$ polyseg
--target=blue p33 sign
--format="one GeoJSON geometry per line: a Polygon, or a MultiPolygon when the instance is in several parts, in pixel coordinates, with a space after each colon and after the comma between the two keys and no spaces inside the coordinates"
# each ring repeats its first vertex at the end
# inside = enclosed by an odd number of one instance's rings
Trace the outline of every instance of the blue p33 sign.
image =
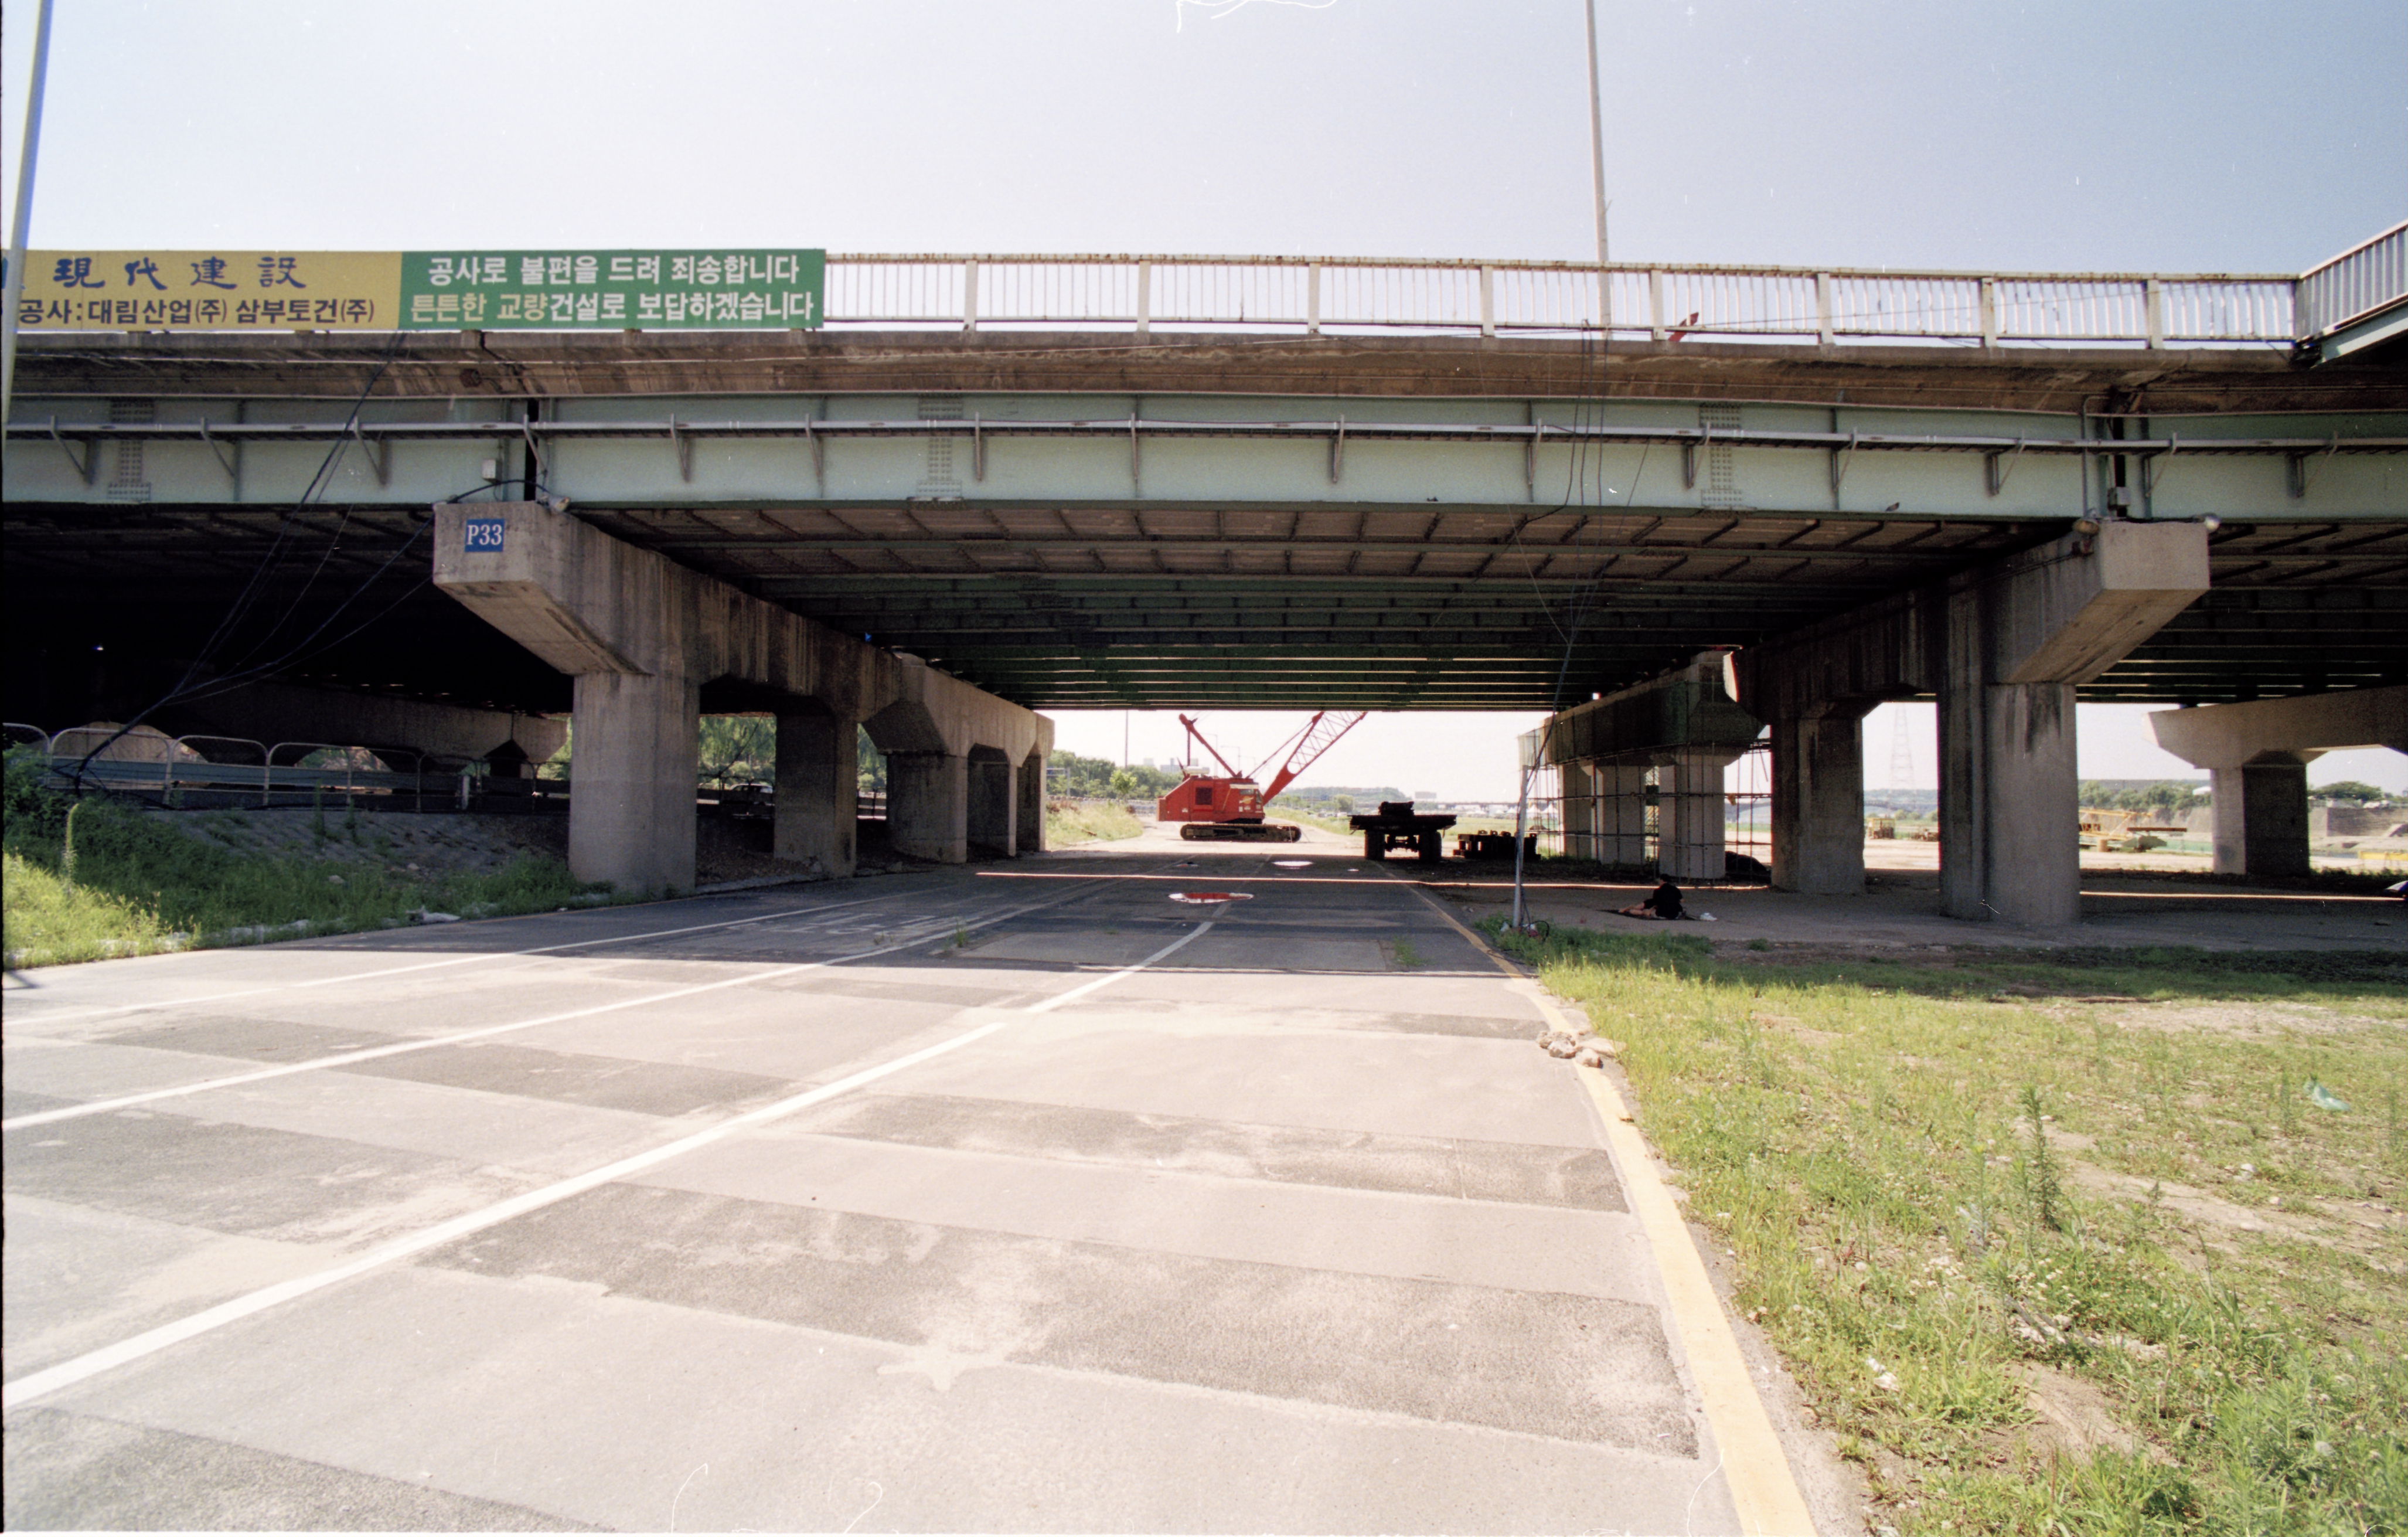
{"type": "Polygon", "coordinates": [[[465,521],[465,551],[469,552],[500,552],[504,547],[505,520],[500,518],[469,518],[465,521]]]}

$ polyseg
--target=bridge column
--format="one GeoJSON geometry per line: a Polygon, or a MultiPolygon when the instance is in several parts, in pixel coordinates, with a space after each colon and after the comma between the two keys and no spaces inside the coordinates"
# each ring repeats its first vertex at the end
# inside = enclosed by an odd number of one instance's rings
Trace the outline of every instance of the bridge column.
{"type": "Polygon", "coordinates": [[[858,725],[853,721],[824,713],[783,713],[776,717],[776,792],[774,804],[773,852],[778,858],[815,864],[826,876],[850,877],[855,869],[858,803],[858,725]]]}
{"type": "Polygon", "coordinates": [[[1010,858],[1017,854],[1016,829],[1018,804],[1013,766],[1002,753],[984,747],[974,749],[967,763],[968,805],[965,833],[968,845],[1010,858]]]}
{"type": "MultiPolygon", "coordinates": [[[[1740,695],[1749,711],[1777,723],[1804,723],[1846,714],[1850,737],[1861,737],[1855,720],[1878,700],[1937,696],[1941,711],[1941,910],[1952,917],[2040,925],[2075,924],[2080,916],[2073,691],[2126,656],[2208,589],[2206,530],[2198,524],[2106,523],[1794,632],[1739,654],[1740,695]]],[[[1830,874],[1811,825],[1822,822],[1821,847],[1833,853],[1841,840],[1860,848],[1860,824],[1841,837],[1840,744],[1809,744],[1800,727],[1776,726],[1776,790],[1810,822],[1797,851],[1830,874]],[[1778,757],[1784,739],[1801,770],[1820,757],[1829,798],[1815,817],[1807,786],[1789,779],[1778,757]]],[[[1784,819],[1776,802],[1775,857],[1782,860],[1784,819]]]]}
{"type": "Polygon", "coordinates": [[[1659,774],[1657,869],[1662,875],[1674,880],[1722,880],[1727,872],[1725,839],[1727,818],[1724,772],[1737,754],[1691,750],[1675,754],[1659,774]]]}
{"type": "Polygon", "coordinates": [[[1014,775],[1018,806],[1016,837],[1019,850],[1024,853],[1043,853],[1047,850],[1045,756],[1040,753],[1032,753],[1014,768],[1014,775]]]}
{"type": "Polygon", "coordinates": [[[964,863],[968,857],[970,791],[968,757],[939,752],[888,753],[887,818],[889,841],[896,853],[942,863],[964,863]]]}
{"type": "Polygon", "coordinates": [[[2269,876],[2304,875],[2311,871],[2306,763],[2315,754],[2299,754],[2278,758],[2270,754],[2267,760],[2210,770],[2214,822],[2214,868],[2217,872],[2269,876]]]}
{"type": "Polygon", "coordinates": [[[2074,686],[2069,683],[1986,684],[1951,666],[1952,677],[1941,695],[1939,717],[1941,911],[1950,917],[2048,926],[2077,924],[2081,916],[2074,686]]]}
{"type": "Polygon", "coordinates": [[[2214,868],[2219,872],[2267,875],[2302,874],[2310,870],[2306,765],[2328,750],[2381,746],[2408,753],[2408,685],[2391,685],[2157,712],[2148,717],[2160,746],[2212,774],[2214,868]]]}
{"type": "Polygon", "coordinates": [[[695,884],[696,824],[695,771],[700,694],[698,682],[683,677],[587,672],[574,678],[572,798],[568,843],[570,870],[582,882],[608,882],[620,890],[645,892],[690,888],[695,884]]]}
{"type": "Polygon", "coordinates": [[[1864,892],[1862,716],[1869,705],[1853,706],[1813,718],[1771,722],[1771,885],[1777,889],[1813,895],[1856,895],[1864,892]]]}
{"type": "MultiPolygon", "coordinates": [[[[749,697],[783,698],[780,777],[789,790],[776,832],[781,851],[820,852],[833,872],[850,859],[849,799],[857,721],[890,756],[895,847],[924,858],[959,863],[968,854],[967,757],[971,743],[1003,743],[998,759],[1050,750],[1051,726],[1044,719],[902,654],[881,650],[621,541],[545,503],[440,504],[434,510],[436,583],[556,668],[576,677],[576,760],[571,806],[572,869],[638,892],[694,881],[695,761],[699,684],[742,683],[749,697]]],[[[1011,843],[1008,785],[1003,842],[1011,843]]]]}
{"type": "Polygon", "coordinates": [[[1591,768],[1584,763],[1563,763],[1559,769],[1561,826],[1565,857],[1596,859],[1594,774],[1591,768]]]}
{"type": "Polygon", "coordinates": [[[1657,869],[1679,880],[1721,879],[1725,873],[1725,769],[1761,732],[1760,723],[1731,700],[1726,653],[1710,652],[1660,677],[1560,712],[1527,739],[1541,761],[1563,769],[1568,820],[1576,800],[1585,806],[1585,835],[1597,859],[1623,869],[1645,866],[1645,778],[1652,764],[1659,768],[1657,869]]]}
{"type": "Polygon", "coordinates": [[[1593,765],[1590,777],[1594,798],[1593,827],[1598,860],[1612,867],[1637,868],[1646,864],[1646,769],[1645,766],[1593,765]]]}

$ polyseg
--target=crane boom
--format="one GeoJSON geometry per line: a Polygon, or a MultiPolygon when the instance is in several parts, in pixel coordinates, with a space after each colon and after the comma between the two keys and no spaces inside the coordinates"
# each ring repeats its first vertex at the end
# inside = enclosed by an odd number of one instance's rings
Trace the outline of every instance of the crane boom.
{"type": "Polygon", "coordinates": [[[1246,777],[1229,764],[1203,736],[1193,719],[1182,714],[1178,717],[1191,738],[1217,761],[1228,776],[1234,779],[1242,779],[1246,777]]]}
{"type": "Polygon", "coordinates": [[[1262,798],[1267,806],[1298,776],[1367,715],[1367,711],[1316,712],[1297,747],[1264,791],[1262,798]]]}

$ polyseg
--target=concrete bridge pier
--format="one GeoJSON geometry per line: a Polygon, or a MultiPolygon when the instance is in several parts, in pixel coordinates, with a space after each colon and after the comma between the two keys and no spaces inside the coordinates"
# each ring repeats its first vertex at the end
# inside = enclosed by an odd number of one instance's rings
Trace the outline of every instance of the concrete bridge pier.
{"type": "Polygon", "coordinates": [[[1760,724],[1731,701],[1724,652],[1712,652],[1660,678],[1557,713],[1537,734],[1538,762],[1555,765],[1561,771],[1568,841],[1576,827],[1597,859],[1633,868],[1645,864],[1645,778],[1652,765],[1659,775],[1657,869],[1675,880],[1719,880],[1725,874],[1725,770],[1760,735],[1760,724]]]}
{"type": "Polygon", "coordinates": [[[2080,922],[2078,809],[2074,688],[2070,683],[1986,685],[1969,681],[1942,691],[1939,722],[1941,909],[1949,917],[2054,926],[2080,922]]]}
{"type": "Polygon", "coordinates": [[[584,881],[607,881],[621,890],[646,891],[690,887],[695,883],[695,780],[700,686],[688,677],[579,673],[574,680],[573,790],[568,840],[570,869],[584,881]]]}
{"type": "Polygon", "coordinates": [[[896,852],[913,857],[949,863],[965,863],[969,854],[970,802],[969,758],[942,753],[893,752],[887,754],[887,817],[889,843],[896,852]]]}
{"type": "Polygon", "coordinates": [[[1015,765],[999,748],[973,748],[965,767],[968,798],[965,833],[968,845],[982,852],[1010,857],[1019,853],[1016,835],[1019,809],[1015,765]]]}
{"type": "Polygon", "coordinates": [[[881,650],[627,544],[543,503],[437,505],[435,578],[441,588],[576,681],[570,867],[581,878],[645,893],[694,884],[696,737],[703,683],[733,689],[771,708],[779,719],[777,853],[835,876],[853,869],[857,722],[890,758],[890,820],[897,851],[948,863],[965,860],[973,839],[1009,855],[1017,849],[1012,765],[1051,754],[1052,723],[903,654],[881,650]],[[969,779],[972,756],[996,768],[982,772],[987,792],[974,812],[969,779]],[[479,522],[476,548],[468,547],[469,520],[479,522]]]}
{"type": "Polygon", "coordinates": [[[1778,889],[1812,895],[1856,895],[1864,892],[1862,717],[1872,706],[1867,701],[1829,707],[1827,712],[1808,718],[1776,719],[1771,724],[1771,884],[1778,889]]]}
{"type": "Polygon", "coordinates": [[[1742,751],[1693,746],[1658,760],[1658,872],[1674,881],[1722,880],[1726,874],[1726,832],[1727,818],[1726,770],[1742,751]]]}
{"type": "Polygon", "coordinates": [[[1584,764],[1570,763],[1559,766],[1559,799],[1563,850],[1567,857],[1588,859],[1597,858],[1594,826],[1597,806],[1593,768],[1584,764]]]}
{"type": "Polygon", "coordinates": [[[776,718],[776,750],[773,854],[780,859],[817,862],[833,879],[852,876],[857,863],[858,768],[858,722],[825,713],[780,713],[776,718]]]}
{"type": "Polygon", "coordinates": [[[1862,890],[1861,716],[1881,700],[1937,696],[1941,718],[1941,910],[1955,918],[2056,926],[2080,921],[2074,691],[2125,656],[2208,589],[2206,530],[2198,524],[2108,523],[1754,646],[1734,658],[1741,703],[1773,725],[1775,884],[1832,895],[1862,890]]]}
{"type": "Polygon", "coordinates": [[[2293,876],[2310,871],[2306,765],[2328,750],[2380,746],[2408,753],[2408,685],[2392,685],[2157,712],[2149,718],[2159,746],[2211,773],[2214,868],[2218,872],[2293,876]]]}
{"type": "Polygon", "coordinates": [[[2320,753],[2303,752],[2286,754],[2265,754],[2258,760],[2232,767],[2211,768],[2211,796],[2214,820],[2214,868],[2218,872],[2261,875],[2303,875],[2311,872],[2307,764],[2320,753]]]}
{"type": "Polygon", "coordinates": [[[1595,797],[1592,824],[1596,858],[1608,866],[1637,869],[1646,864],[1646,766],[1639,765],[1595,764],[1588,768],[1595,797]]]}
{"type": "Polygon", "coordinates": [[[1041,853],[1045,851],[1046,768],[1050,747],[1044,753],[1033,750],[1013,766],[1015,793],[1017,800],[1015,837],[1017,853],[1041,853]]]}
{"type": "Polygon", "coordinates": [[[935,752],[893,752],[888,754],[888,837],[896,851],[919,858],[958,863],[977,855],[1010,856],[1043,851],[1043,759],[1033,752],[1018,762],[1003,748],[979,745],[961,754],[935,752]]]}
{"type": "Polygon", "coordinates": [[[1638,867],[1646,864],[1646,766],[1587,761],[1560,764],[1565,851],[1568,856],[1593,859],[1607,866],[1638,867]]]}
{"type": "Polygon", "coordinates": [[[2076,532],[1952,582],[1938,600],[1942,641],[1939,671],[1941,910],[1951,917],[2049,926],[2077,924],[2081,918],[2075,689],[2124,657],[2209,587],[2206,530],[2199,524],[2107,524],[2093,534],[2076,532]]]}

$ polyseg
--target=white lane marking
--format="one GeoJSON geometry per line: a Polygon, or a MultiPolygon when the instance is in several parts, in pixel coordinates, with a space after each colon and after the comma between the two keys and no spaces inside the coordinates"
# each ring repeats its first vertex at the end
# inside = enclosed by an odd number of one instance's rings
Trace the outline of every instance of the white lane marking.
{"type": "Polygon", "coordinates": [[[1206,920],[1179,940],[1138,962],[1119,969],[1083,984],[1028,1006],[1024,1012],[1030,1013],[1044,1013],[1103,987],[1124,977],[1147,969],[1198,938],[1214,927],[1215,920],[1206,920]]]}
{"type": "MultiPolygon", "coordinates": [[[[369,1048],[21,1115],[0,1122],[0,1132],[36,1127],[179,1097],[492,1037],[551,1024],[674,1000],[711,991],[774,980],[806,971],[905,950],[922,942],[933,929],[924,930],[894,943],[824,960],[788,966],[524,1020],[369,1048]]],[[[1025,906],[975,921],[935,920],[939,928],[950,922],[958,932],[975,930],[1089,894],[1075,893],[1054,900],[1025,906]]]]}
{"type": "MultiPolygon", "coordinates": [[[[380,1246],[347,1262],[282,1282],[10,1382],[0,1392],[0,1410],[8,1410],[280,1304],[652,1168],[750,1128],[788,1115],[993,1035],[1014,1022],[1009,1015],[905,1056],[727,1119],[686,1137],[467,1214],[380,1246]]],[[[1195,941],[1213,927],[1209,920],[1147,957],[1021,1012],[1037,1014],[1148,968],[1195,941]]]]}
{"type": "Polygon", "coordinates": [[[505,952],[488,952],[405,966],[180,998],[98,1008],[70,1009],[35,1015],[33,1024],[64,1023],[147,1010],[165,1010],[281,991],[338,984],[429,970],[475,962],[523,957],[598,945],[633,942],[773,921],[804,913],[829,912],[906,895],[899,892],[847,902],[818,905],[750,917],[623,936],[611,936],[505,952]]]}

